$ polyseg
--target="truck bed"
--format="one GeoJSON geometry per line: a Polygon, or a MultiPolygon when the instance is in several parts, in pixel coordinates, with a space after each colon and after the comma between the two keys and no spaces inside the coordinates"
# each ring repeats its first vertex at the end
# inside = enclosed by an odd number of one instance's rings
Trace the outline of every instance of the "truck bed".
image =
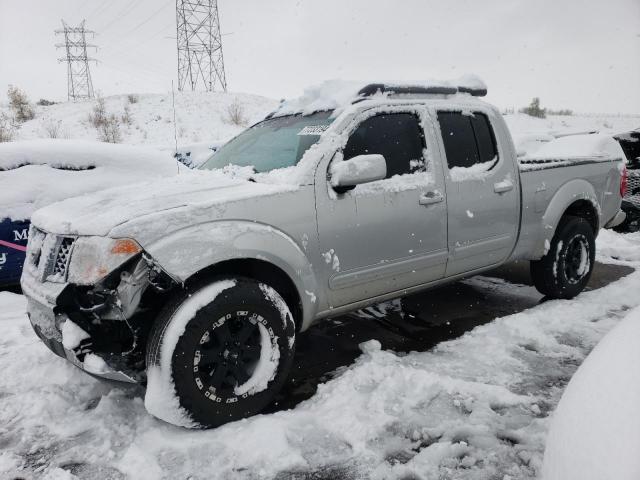
{"type": "Polygon", "coordinates": [[[556,226],[550,219],[554,218],[554,203],[562,196],[572,196],[577,200],[582,200],[595,206],[600,218],[594,219],[600,229],[618,213],[619,207],[618,202],[604,201],[608,197],[619,194],[623,159],[604,155],[587,157],[530,159],[520,159],[519,165],[522,188],[522,217],[520,234],[518,244],[513,259],[536,259],[545,254],[556,226]]]}

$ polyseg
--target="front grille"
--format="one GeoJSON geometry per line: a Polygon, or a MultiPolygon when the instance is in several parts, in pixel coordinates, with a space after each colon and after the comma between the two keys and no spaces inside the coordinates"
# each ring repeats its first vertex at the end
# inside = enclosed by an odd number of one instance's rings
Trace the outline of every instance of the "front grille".
{"type": "Polygon", "coordinates": [[[631,203],[636,207],[640,208],[640,171],[628,170],[627,187],[627,192],[625,196],[625,200],[631,203]]]}
{"type": "Polygon", "coordinates": [[[43,232],[32,226],[27,252],[27,268],[42,281],[48,281],[58,283],[64,283],[67,279],[69,263],[71,258],[75,238],[58,236],[43,232]]]}
{"type": "Polygon", "coordinates": [[[71,255],[72,248],[74,243],[74,239],[69,237],[61,237],[57,243],[58,245],[57,251],[55,255],[50,275],[48,277],[48,281],[58,282],[62,282],[66,281],[68,267],[71,255]]]}

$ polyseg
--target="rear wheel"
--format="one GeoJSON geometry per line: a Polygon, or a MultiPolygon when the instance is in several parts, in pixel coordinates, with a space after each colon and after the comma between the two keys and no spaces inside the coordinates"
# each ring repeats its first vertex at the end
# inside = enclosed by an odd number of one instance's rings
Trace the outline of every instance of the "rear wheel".
{"type": "Polygon", "coordinates": [[[186,426],[213,427],[255,414],[268,405],[286,380],[294,354],[295,327],[290,311],[281,296],[272,287],[246,278],[230,278],[202,285],[182,294],[167,306],[154,326],[147,349],[148,389],[145,404],[150,413],[166,421],[186,426]]]}
{"type": "Polygon", "coordinates": [[[568,215],[561,220],[546,255],[540,260],[531,262],[531,275],[535,286],[538,291],[548,297],[570,299],[579,294],[586,286],[592,273],[595,261],[595,239],[592,227],[585,219],[568,215]]]}

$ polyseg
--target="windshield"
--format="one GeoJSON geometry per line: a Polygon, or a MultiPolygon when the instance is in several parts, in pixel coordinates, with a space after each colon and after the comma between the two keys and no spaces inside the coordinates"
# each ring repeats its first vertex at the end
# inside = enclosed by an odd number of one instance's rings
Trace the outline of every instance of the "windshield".
{"type": "Polygon", "coordinates": [[[209,170],[222,168],[230,164],[240,166],[252,166],[256,172],[261,173],[296,165],[308,149],[319,140],[320,136],[328,127],[334,119],[330,118],[332,111],[326,111],[304,116],[300,115],[285,116],[268,119],[246,130],[222,147],[203,164],[200,168],[209,170]]]}

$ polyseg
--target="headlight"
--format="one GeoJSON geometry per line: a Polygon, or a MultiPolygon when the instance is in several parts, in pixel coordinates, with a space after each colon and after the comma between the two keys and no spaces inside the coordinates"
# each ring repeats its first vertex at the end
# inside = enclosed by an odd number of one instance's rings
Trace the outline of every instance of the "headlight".
{"type": "Polygon", "coordinates": [[[68,282],[81,285],[95,284],[124,263],[142,251],[142,249],[138,243],[130,239],[114,239],[103,237],[79,237],[74,244],[69,267],[68,282]]]}

